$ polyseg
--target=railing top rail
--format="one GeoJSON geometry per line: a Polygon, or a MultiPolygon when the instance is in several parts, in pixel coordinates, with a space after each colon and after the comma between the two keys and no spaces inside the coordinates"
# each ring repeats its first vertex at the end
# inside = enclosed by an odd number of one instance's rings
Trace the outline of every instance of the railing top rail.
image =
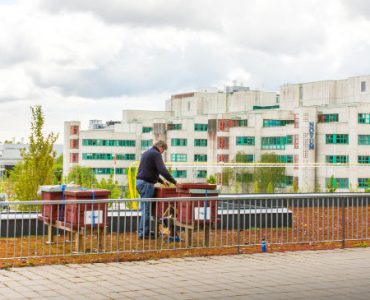
{"type": "Polygon", "coordinates": [[[300,193],[298,194],[250,194],[226,195],[195,197],[182,197],[160,198],[130,199],[126,198],[118,199],[98,199],[68,200],[40,200],[18,201],[4,201],[0,202],[0,207],[19,205],[39,205],[62,204],[90,204],[94,203],[97,204],[114,203],[142,201],[150,202],[163,201],[174,201],[178,202],[185,201],[201,201],[208,200],[227,201],[250,200],[260,200],[283,199],[287,200],[302,199],[319,199],[323,198],[334,199],[338,199],[356,197],[366,198],[370,197],[370,193],[306,193],[308,194],[300,193]]]}

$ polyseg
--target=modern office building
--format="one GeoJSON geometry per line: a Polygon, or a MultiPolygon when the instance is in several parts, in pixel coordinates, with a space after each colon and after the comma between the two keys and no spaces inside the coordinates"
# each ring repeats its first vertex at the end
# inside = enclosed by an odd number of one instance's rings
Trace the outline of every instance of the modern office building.
{"type": "Polygon", "coordinates": [[[166,111],[123,111],[122,120],[104,124],[98,120],[91,121],[88,130],[82,130],[78,121],[65,122],[64,174],[75,164],[91,167],[99,178],[113,174],[121,184],[126,184],[127,167],[133,162],[139,160],[142,151],[148,149],[157,139],[165,140],[169,146],[164,158],[167,162],[173,162],[172,173],[180,181],[203,181],[211,174],[216,174],[220,180],[222,164],[235,162],[237,154],[243,156],[243,160],[251,163],[259,161],[262,154],[274,152],[286,167],[285,189],[290,189],[295,182],[301,192],[324,190],[332,174],[339,191],[358,190],[364,189],[370,174],[370,76],[361,76],[340,80],[334,80],[297,84],[288,84],[281,86],[280,93],[251,90],[247,87],[233,86],[221,91],[212,89],[174,95],[166,102],[166,111]]]}

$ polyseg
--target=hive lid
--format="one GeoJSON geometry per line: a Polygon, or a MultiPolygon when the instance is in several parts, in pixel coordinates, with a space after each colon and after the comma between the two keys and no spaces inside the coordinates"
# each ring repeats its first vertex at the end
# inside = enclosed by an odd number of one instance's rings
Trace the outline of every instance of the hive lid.
{"type": "MultiPolygon", "coordinates": [[[[38,193],[43,192],[62,192],[62,186],[64,185],[42,185],[44,186],[40,186],[38,190],[38,193]]],[[[73,184],[68,184],[66,185],[65,186],[65,191],[70,190],[80,190],[82,186],[73,184]]]]}

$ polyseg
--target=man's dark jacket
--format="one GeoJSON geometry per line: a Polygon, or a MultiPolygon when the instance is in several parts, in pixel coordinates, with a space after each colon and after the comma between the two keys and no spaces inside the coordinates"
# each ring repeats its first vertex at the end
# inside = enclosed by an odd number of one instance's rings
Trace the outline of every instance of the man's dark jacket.
{"type": "Polygon", "coordinates": [[[158,182],[163,183],[163,182],[159,177],[159,175],[163,176],[167,180],[172,183],[176,184],[176,181],[171,175],[166,168],[161,155],[160,151],[154,146],[143,153],[141,158],[137,176],[137,178],[154,184],[158,182]]]}

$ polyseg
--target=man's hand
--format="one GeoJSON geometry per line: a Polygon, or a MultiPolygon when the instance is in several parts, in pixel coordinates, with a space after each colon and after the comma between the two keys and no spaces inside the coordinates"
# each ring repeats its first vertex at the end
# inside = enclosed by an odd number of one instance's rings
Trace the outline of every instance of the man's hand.
{"type": "Polygon", "coordinates": [[[165,181],[164,180],[163,184],[165,187],[169,187],[169,182],[165,181]]]}

